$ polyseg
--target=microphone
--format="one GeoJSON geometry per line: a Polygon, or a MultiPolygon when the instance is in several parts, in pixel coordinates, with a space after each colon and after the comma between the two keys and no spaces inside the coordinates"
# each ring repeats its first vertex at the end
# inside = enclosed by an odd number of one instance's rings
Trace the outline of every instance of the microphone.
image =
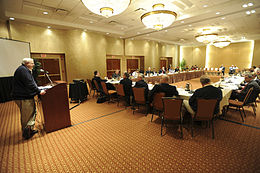
{"type": "Polygon", "coordinates": [[[40,72],[42,72],[48,74],[49,72],[45,70],[41,69],[40,68],[40,72]]]}

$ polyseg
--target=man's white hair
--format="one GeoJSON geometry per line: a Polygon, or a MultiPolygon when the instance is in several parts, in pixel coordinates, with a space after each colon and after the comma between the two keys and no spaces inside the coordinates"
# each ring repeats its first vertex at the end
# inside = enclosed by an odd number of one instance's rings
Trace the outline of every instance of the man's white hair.
{"type": "Polygon", "coordinates": [[[22,61],[23,66],[24,65],[34,60],[31,58],[24,58],[22,61]]]}

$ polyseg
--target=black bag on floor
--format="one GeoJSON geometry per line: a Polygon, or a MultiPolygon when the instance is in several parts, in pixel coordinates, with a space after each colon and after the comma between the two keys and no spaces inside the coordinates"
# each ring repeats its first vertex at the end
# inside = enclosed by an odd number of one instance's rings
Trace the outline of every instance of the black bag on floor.
{"type": "Polygon", "coordinates": [[[97,99],[97,103],[102,103],[106,102],[107,99],[106,96],[99,96],[97,99]]]}

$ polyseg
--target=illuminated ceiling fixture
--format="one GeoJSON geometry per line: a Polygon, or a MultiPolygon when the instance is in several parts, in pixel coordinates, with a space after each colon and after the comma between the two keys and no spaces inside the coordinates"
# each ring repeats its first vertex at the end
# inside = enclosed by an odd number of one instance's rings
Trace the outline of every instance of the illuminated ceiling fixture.
{"type": "Polygon", "coordinates": [[[115,15],[119,14],[126,10],[129,5],[131,1],[132,0],[119,0],[121,1],[115,0],[82,0],[83,4],[92,12],[96,14],[101,15],[107,18],[112,16],[115,15]]]}
{"type": "Polygon", "coordinates": [[[198,42],[201,42],[206,44],[216,41],[218,38],[218,34],[214,33],[210,33],[210,29],[203,29],[203,32],[200,34],[196,36],[195,37],[198,42]]]}
{"type": "Polygon", "coordinates": [[[230,39],[229,41],[228,38],[224,36],[222,36],[218,38],[218,40],[213,42],[213,44],[215,47],[222,48],[227,46],[231,43],[230,39]]]}
{"type": "Polygon", "coordinates": [[[153,7],[153,11],[148,12],[144,14],[141,16],[141,20],[143,23],[147,28],[151,28],[156,30],[160,30],[169,26],[174,22],[177,16],[177,15],[175,12],[168,10],[165,9],[165,5],[161,3],[159,3],[152,6],[153,7]]]}

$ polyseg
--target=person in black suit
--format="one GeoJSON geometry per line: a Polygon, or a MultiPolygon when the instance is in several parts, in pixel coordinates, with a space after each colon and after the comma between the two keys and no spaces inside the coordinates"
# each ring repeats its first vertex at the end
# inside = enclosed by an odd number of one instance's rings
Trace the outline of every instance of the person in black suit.
{"type": "Polygon", "coordinates": [[[201,76],[200,81],[202,88],[197,89],[192,96],[191,96],[189,100],[185,100],[183,101],[184,107],[191,115],[195,115],[195,113],[197,110],[197,99],[217,99],[217,103],[214,112],[214,114],[217,114],[219,111],[219,103],[222,99],[222,92],[220,89],[213,86],[209,83],[211,82],[209,77],[205,75],[203,76],[201,76]]]}
{"type": "Polygon", "coordinates": [[[152,70],[151,72],[151,67],[148,67],[148,69],[145,74],[149,76],[149,75],[153,75],[154,74],[152,70]]]}
{"type": "Polygon", "coordinates": [[[134,87],[137,88],[144,88],[145,90],[145,98],[147,101],[148,95],[148,90],[149,92],[148,85],[144,80],[144,76],[141,74],[140,74],[137,79],[138,80],[135,85],[134,87]]]}
{"type": "Polygon", "coordinates": [[[161,92],[165,93],[165,97],[169,97],[178,96],[179,94],[175,86],[170,85],[168,84],[169,78],[167,75],[163,75],[159,85],[155,85],[151,91],[150,90],[149,97],[149,102],[151,103],[153,100],[153,98],[156,93],[160,93],[161,92]]]}
{"type": "Polygon", "coordinates": [[[180,71],[179,66],[177,66],[174,71],[177,72],[179,72],[180,71]]]}
{"type": "Polygon", "coordinates": [[[165,67],[161,67],[163,68],[159,70],[159,74],[166,74],[166,72],[165,67]]]}
{"type": "Polygon", "coordinates": [[[222,75],[224,76],[225,74],[225,68],[222,64],[220,68],[221,68],[222,75]]]}
{"type": "Polygon", "coordinates": [[[112,78],[115,79],[120,79],[120,71],[118,70],[116,70],[115,73],[112,74],[112,78]]]}
{"type": "Polygon", "coordinates": [[[94,76],[92,80],[92,85],[96,87],[95,82],[94,84],[94,80],[97,82],[98,86],[99,92],[103,93],[103,89],[101,83],[101,81],[105,82],[108,80],[104,80],[100,78],[100,73],[98,71],[94,71],[94,76]]]}
{"type": "Polygon", "coordinates": [[[123,76],[123,78],[120,82],[120,84],[123,84],[124,94],[125,92],[125,97],[127,105],[130,105],[130,99],[132,95],[132,82],[129,78],[129,75],[126,71],[123,76]]]}
{"type": "Polygon", "coordinates": [[[243,89],[241,90],[233,90],[231,95],[230,98],[232,100],[238,99],[239,101],[243,101],[250,88],[253,88],[253,90],[250,96],[247,101],[247,103],[249,103],[254,102],[257,97],[258,96],[260,92],[260,88],[258,84],[254,79],[254,76],[251,74],[246,74],[245,77],[245,82],[247,83],[243,89]]]}

